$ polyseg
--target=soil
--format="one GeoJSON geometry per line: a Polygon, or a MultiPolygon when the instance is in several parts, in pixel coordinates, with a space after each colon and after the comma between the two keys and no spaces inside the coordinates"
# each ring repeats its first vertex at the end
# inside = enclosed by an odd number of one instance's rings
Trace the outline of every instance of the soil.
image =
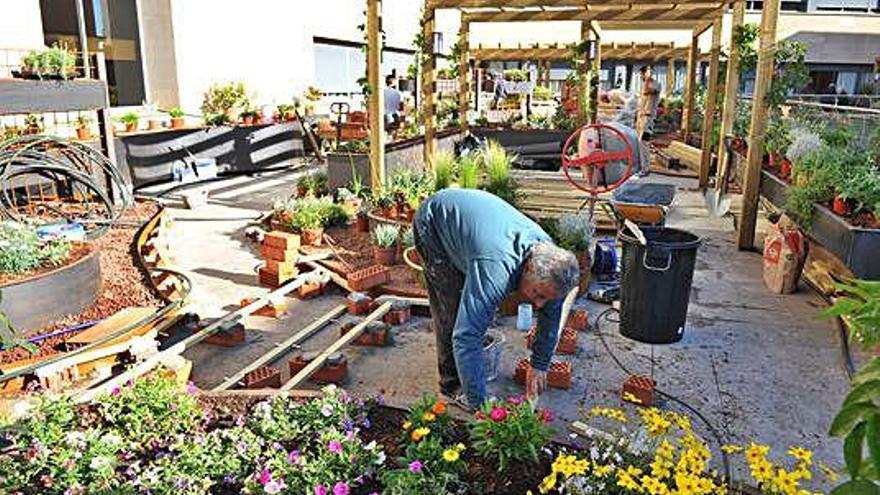
{"type": "MultiPolygon", "coordinates": [[[[331,227],[325,230],[325,234],[332,242],[332,249],[336,252],[337,259],[322,261],[320,263],[337,273],[344,276],[348,273],[374,265],[373,248],[369,233],[358,232],[353,224],[331,227]]],[[[382,292],[400,295],[408,295],[414,297],[427,297],[427,291],[420,285],[416,272],[402,261],[402,253],[398,253],[398,264],[389,267],[392,281],[382,287],[382,292]]],[[[302,246],[302,250],[307,254],[327,250],[325,246],[314,247],[310,246],[302,246]]]]}
{"type": "Polygon", "coordinates": [[[38,277],[40,276],[68,266],[85,257],[92,251],[91,244],[85,243],[76,243],[71,245],[71,252],[61,265],[46,264],[29,271],[16,273],[4,273],[0,274],[0,288],[22,281],[38,277]]]}
{"type": "MultiPolygon", "coordinates": [[[[42,329],[32,333],[29,337],[51,333],[85,323],[104,319],[127,307],[163,306],[162,302],[153,291],[146,274],[136,265],[135,237],[140,227],[157,213],[159,208],[154,202],[144,202],[135,204],[124,213],[118,225],[109,230],[104,236],[90,243],[99,249],[102,283],[102,288],[95,303],[79,315],[71,315],[54,322],[42,329]]],[[[64,351],[64,342],[83,330],[78,330],[44,340],[37,344],[38,352],[35,356],[20,348],[0,351],[0,364],[5,364],[27,358],[50,356],[64,351]]]]}

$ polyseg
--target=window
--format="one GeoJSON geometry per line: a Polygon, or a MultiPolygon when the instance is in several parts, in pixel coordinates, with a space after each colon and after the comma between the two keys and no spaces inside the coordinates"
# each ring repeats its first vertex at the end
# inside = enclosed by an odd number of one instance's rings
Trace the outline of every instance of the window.
{"type": "MultiPolygon", "coordinates": [[[[111,105],[116,106],[141,105],[145,98],[144,77],[142,63],[136,0],[93,0],[83,2],[89,52],[93,53],[99,50],[104,52],[107,66],[107,74],[111,105]]],[[[50,45],[59,42],[79,48],[79,33],[75,0],[40,0],[45,44],[50,45]]]]}
{"type": "Polygon", "coordinates": [[[314,47],[315,53],[316,84],[326,93],[361,93],[357,80],[365,76],[366,64],[364,55],[359,47],[319,43],[315,43],[314,47]]]}

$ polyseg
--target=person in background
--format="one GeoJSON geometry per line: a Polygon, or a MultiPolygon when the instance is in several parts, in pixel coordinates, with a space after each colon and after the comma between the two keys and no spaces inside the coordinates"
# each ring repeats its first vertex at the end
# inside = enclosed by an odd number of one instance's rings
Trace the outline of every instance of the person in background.
{"type": "Polygon", "coordinates": [[[659,100],[659,87],[653,76],[653,72],[651,66],[642,66],[640,69],[642,83],[638,107],[638,112],[636,120],[636,130],[640,139],[646,141],[650,139],[653,133],[653,126],[659,100]]]}
{"type": "Polygon", "coordinates": [[[393,130],[399,128],[401,122],[402,98],[401,92],[397,88],[397,79],[395,75],[391,74],[386,77],[386,86],[383,93],[384,99],[384,116],[386,129],[393,130]]]}
{"type": "Polygon", "coordinates": [[[510,293],[517,292],[538,310],[537,332],[526,377],[528,397],[536,397],[546,386],[546,373],[558,339],[563,300],[579,283],[578,261],[571,252],[557,247],[541,227],[505,201],[487,192],[465,189],[446,189],[425,200],[417,211],[413,227],[415,245],[423,261],[436,340],[441,393],[453,403],[471,409],[479,408],[486,399],[486,374],[483,348],[485,335],[499,305],[510,293]]]}

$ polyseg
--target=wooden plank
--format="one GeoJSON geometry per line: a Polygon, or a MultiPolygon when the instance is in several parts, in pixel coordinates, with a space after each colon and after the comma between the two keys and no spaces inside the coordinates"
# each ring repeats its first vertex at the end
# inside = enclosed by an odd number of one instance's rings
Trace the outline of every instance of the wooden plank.
{"type": "Polygon", "coordinates": [[[368,110],[370,130],[370,164],[371,184],[373,189],[378,190],[385,182],[385,132],[384,109],[384,83],[381,72],[381,52],[383,43],[381,38],[382,24],[381,14],[382,4],[381,0],[367,0],[367,65],[368,83],[371,89],[368,102],[368,110]]]}
{"type": "Polygon", "coordinates": [[[681,127],[683,138],[686,142],[694,109],[697,61],[698,43],[698,39],[695,35],[692,39],[689,53],[687,63],[685,90],[685,98],[683,110],[681,127]]]}
{"type": "Polygon", "coordinates": [[[422,106],[425,130],[424,163],[429,170],[433,168],[434,153],[436,145],[435,112],[435,88],[436,74],[435,69],[436,65],[434,41],[435,12],[430,1],[426,0],[426,6],[422,22],[425,48],[425,52],[421,69],[422,77],[422,106]]]}
{"type": "Polygon", "coordinates": [[[665,152],[669,157],[677,159],[690,169],[698,171],[700,167],[701,153],[700,149],[689,145],[681,141],[673,140],[666,149],[665,152]]]}
{"type": "MultiPolygon", "coordinates": [[[[731,166],[724,142],[725,137],[732,134],[733,126],[737,112],[737,98],[740,80],[738,51],[731,49],[728,58],[725,85],[725,93],[720,130],[720,138],[717,151],[718,161],[718,170],[715,188],[723,194],[727,192],[727,184],[722,178],[727,176],[726,170],[731,166]]],[[[745,7],[744,0],[738,0],[733,4],[732,26],[729,46],[735,46],[735,39],[736,28],[743,25],[745,7]]]]}
{"type": "MultiPolygon", "coordinates": [[[[582,7],[588,3],[584,0],[427,0],[426,5],[433,9],[491,8],[505,8],[550,7],[554,8],[569,7],[582,7]]],[[[589,7],[605,6],[652,5],[685,6],[712,5],[724,4],[721,2],[707,2],[707,0],[680,0],[676,2],[649,0],[594,0],[589,2],[589,7]]]]}
{"type": "Polygon", "coordinates": [[[710,170],[712,151],[710,144],[711,140],[711,134],[714,126],[715,114],[715,109],[717,97],[717,83],[719,76],[719,62],[722,20],[718,18],[713,25],[712,34],[712,44],[709,77],[707,88],[704,113],[702,135],[702,151],[699,170],[699,188],[707,188],[710,170]]]}
{"type": "MultiPolygon", "coordinates": [[[[458,43],[460,47],[460,56],[457,62],[459,67],[459,97],[458,101],[459,105],[459,118],[461,130],[466,131],[468,127],[469,93],[470,95],[468,80],[468,63],[469,57],[468,53],[469,45],[469,22],[462,20],[460,26],[458,43]]],[[[479,81],[475,81],[475,85],[479,85],[479,81]]]]}
{"type": "Polygon", "coordinates": [[[580,125],[584,125],[588,123],[587,107],[589,99],[590,78],[591,66],[590,56],[591,42],[591,34],[590,23],[587,21],[581,21],[580,43],[587,42],[587,49],[584,54],[583,59],[578,67],[579,84],[578,85],[578,99],[577,120],[580,125]]]}
{"type": "MultiPolygon", "coordinates": [[[[67,342],[74,345],[84,345],[89,344],[123,328],[129,326],[146,319],[153,315],[158,309],[154,307],[129,307],[121,310],[113,315],[69,339],[67,342]]],[[[141,335],[150,329],[146,327],[140,328],[133,328],[132,331],[122,335],[104,344],[105,346],[113,345],[122,341],[130,338],[134,335],[141,335]]]]}
{"type": "Polygon", "coordinates": [[[760,40],[750,128],[748,143],[747,160],[744,178],[741,219],[739,223],[737,244],[740,249],[754,250],[760,183],[760,178],[768,116],[768,108],[766,97],[773,77],[775,52],[776,32],[780,1],[768,1],[763,3],[760,40]]]}
{"type": "Polygon", "coordinates": [[[236,385],[250,372],[273,361],[296,345],[306,340],[343,314],[347,311],[347,305],[339,305],[334,308],[289,338],[278,344],[272,349],[258,358],[246,367],[227,379],[222,383],[214,388],[213,391],[220,391],[228,389],[236,385]]]}
{"type": "Polygon", "coordinates": [[[666,84],[666,89],[665,96],[670,99],[673,95],[675,83],[675,58],[670,56],[667,61],[666,84]]]}
{"type": "Polygon", "coordinates": [[[0,79],[0,115],[6,115],[36,113],[46,113],[85,110],[95,110],[108,106],[107,93],[107,88],[103,81],[86,79],[63,81],[12,79],[0,79]]]}
{"type": "Polygon", "coordinates": [[[363,333],[369,323],[385,315],[391,308],[393,303],[389,301],[382,304],[362,321],[337,340],[327,348],[304,368],[284,384],[280,389],[283,391],[290,390],[304,382],[316,371],[323,366],[326,360],[332,355],[353,341],[363,333]]]}

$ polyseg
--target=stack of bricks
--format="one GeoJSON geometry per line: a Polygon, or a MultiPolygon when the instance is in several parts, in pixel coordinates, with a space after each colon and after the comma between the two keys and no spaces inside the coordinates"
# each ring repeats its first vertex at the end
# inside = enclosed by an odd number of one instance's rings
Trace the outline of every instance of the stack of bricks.
{"type": "MultiPolygon", "coordinates": [[[[571,363],[559,361],[552,361],[547,371],[547,385],[552,388],[565,389],[569,389],[571,385],[572,370],[573,368],[571,363]]],[[[529,358],[521,358],[516,367],[514,373],[514,380],[521,384],[525,384],[529,367],[529,358]]]]}
{"type": "Polygon", "coordinates": [[[623,384],[622,395],[623,400],[639,405],[648,407],[652,405],[654,401],[654,393],[656,386],[656,381],[647,376],[639,375],[629,375],[623,384]]]}
{"type": "MultiPolygon", "coordinates": [[[[577,340],[577,331],[570,327],[565,327],[559,338],[555,352],[557,354],[573,355],[576,354],[578,345],[577,340]]],[[[536,337],[537,329],[534,325],[527,335],[526,344],[527,349],[531,349],[536,337]]]]}
{"type": "Polygon", "coordinates": [[[300,243],[300,239],[298,235],[280,231],[273,231],[266,234],[263,241],[262,252],[265,262],[259,270],[259,280],[261,285],[273,288],[277,288],[298,275],[296,265],[300,243]]]}
{"type": "MultiPolygon", "coordinates": [[[[321,383],[329,383],[340,384],[347,377],[348,369],[347,360],[342,353],[334,353],[324,362],[322,366],[311,375],[310,381],[321,383]]],[[[291,377],[294,377],[312,361],[319,356],[315,353],[301,353],[290,359],[288,364],[291,377]]]]}
{"type": "Polygon", "coordinates": [[[243,380],[245,388],[250,389],[277,388],[281,388],[281,374],[279,369],[268,366],[264,366],[253,370],[246,374],[243,380]]]}

